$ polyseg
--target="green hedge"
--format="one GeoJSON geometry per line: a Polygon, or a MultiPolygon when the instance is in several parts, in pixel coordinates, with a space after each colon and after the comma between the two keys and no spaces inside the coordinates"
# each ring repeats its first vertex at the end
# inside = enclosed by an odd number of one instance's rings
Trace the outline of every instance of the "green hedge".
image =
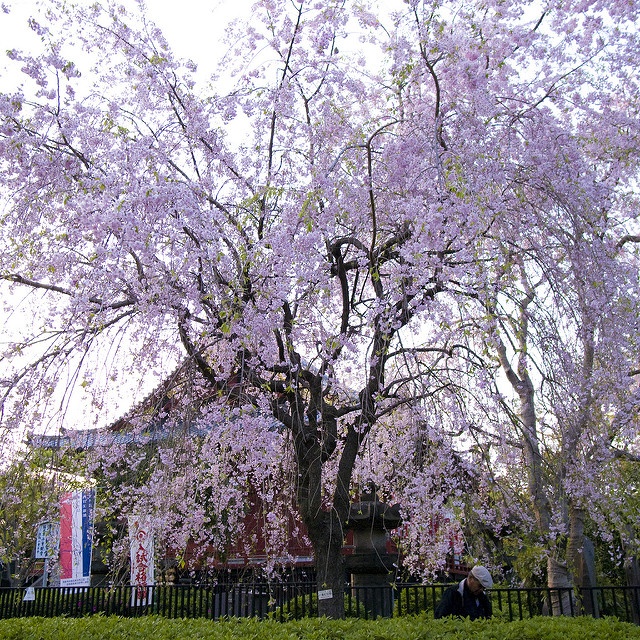
{"type": "Polygon", "coordinates": [[[500,621],[432,620],[421,616],[371,621],[352,619],[337,621],[322,619],[309,619],[282,623],[252,619],[233,619],[229,621],[214,621],[187,619],[169,619],[152,616],[134,619],[94,616],[82,618],[24,618],[0,620],[0,637],[4,640],[254,640],[461,640],[566,640],[640,640],[640,627],[621,622],[613,618],[596,620],[589,618],[537,618],[509,623],[500,621]]]}

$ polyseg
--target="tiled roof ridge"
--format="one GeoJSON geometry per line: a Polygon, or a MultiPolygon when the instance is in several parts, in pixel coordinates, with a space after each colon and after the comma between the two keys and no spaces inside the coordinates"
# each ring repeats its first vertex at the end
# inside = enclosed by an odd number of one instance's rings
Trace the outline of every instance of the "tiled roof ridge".
{"type": "MultiPolygon", "coordinates": [[[[124,414],[102,429],[108,431],[115,430],[120,423],[128,420],[136,415],[144,414],[144,408],[156,405],[163,395],[167,393],[171,388],[175,388],[176,384],[189,365],[194,365],[192,358],[185,357],[172,371],[169,375],[163,377],[151,391],[139,401],[128,409],[124,414]]],[[[193,367],[197,371],[197,367],[193,367]]]]}

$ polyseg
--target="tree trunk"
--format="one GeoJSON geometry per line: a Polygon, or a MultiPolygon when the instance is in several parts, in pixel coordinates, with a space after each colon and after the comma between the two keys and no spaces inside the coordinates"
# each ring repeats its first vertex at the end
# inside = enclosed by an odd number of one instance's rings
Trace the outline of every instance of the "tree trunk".
{"type": "Polygon", "coordinates": [[[345,577],[344,560],[342,552],[344,532],[342,528],[335,518],[328,517],[326,528],[322,531],[310,532],[310,538],[313,546],[318,594],[318,615],[334,619],[341,619],[345,617],[344,598],[345,577]]]}
{"type": "Polygon", "coordinates": [[[551,614],[555,616],[560,615],[573,615],[574,611],[571,574],[566,563],[554,557],[549,556],[547,562],[547,572],[548,586],[550,590],[550,604],[551,614]]]}
{"type": "Polygon", "coordinates": [[[341,620],[345,615],[344,602],[345,573],[342,552],[345,532],[344,527],[349,513],[349,488],[359,441],[356,431],[351,428],[345,440],[339,463],[338,480],[331,505],[327,505],[322,495],[322,450],[318,439],[310,439],[306,442],[301,436],[295,440],[299,477],[297,492],[297,499],[302,519],[306,526],[313,549],[318,589],[318,611],[319,615],[341,620]]]}
{"type": "Polygon", "coordinates": [[[584,521],[585,515],[584,510],[569,503],[569,538],[567,548],[567,565],[573,577],[573,584],[581,589],[581,613],[588,615],[597,616],[599,612],[598,602],[593,593],[593,588],[596,587],[593,545],[584,535],[584,521]]]}
{"type": "Polygon", "coordinates": [[[570,504],[569,507],[569,535],[566,555],[568,568],[572,575],[574,584],[581,587],[584,586],[583,556],[584,534],[584,514],[583,510],[570,504]]]}
{"type": "MultiPolygon", "coordinates": [[[[624,563],[626,582],[627,586],[636,587],[640,586],[640,563],[638,557],[635,552],[629,549],[627,544],[623,543],[625,555],[624,563]]],[[[635,624],[640,624],[640,590],[636,588],[631,593],[631,603],[632,619],[635,624]]],[[[633,528],[628,525],[628,534],[630,539],[633,539],[634,533],[633,528]]]]}
{"type": "Polygon", "coordinates": [[[640,564],[637,556],[634,555],[625,559],[625,574],[628,587],[629,586],[636,587],[630,594],[632,618],[633,624],[640,624],[640,596],[638,588],[637,588],[640,583],[640,564]]]}

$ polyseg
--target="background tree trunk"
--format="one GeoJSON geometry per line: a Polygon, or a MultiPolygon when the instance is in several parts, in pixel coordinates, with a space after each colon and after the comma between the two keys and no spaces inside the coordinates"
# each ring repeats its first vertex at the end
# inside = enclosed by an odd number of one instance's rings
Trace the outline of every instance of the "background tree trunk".
{"type": "Polygon", "coordinates": [[[569,538],[567,548],[567,565],[573,577],[573,584],[581,589],[580,613],[597,616],[599,608],[597,600],[594,595],[592,590],[596,585],[593,544],[584,536],[584,524],[585,514],[584,510],[570,503],[569,508],[569,538]]]}
{"type": "MultiPolygon", "coordinates": [[[[640,562],[636,553],[629,548],[625,543],[625,574],[627,586],[632,586],[637,587],[640,583],[640,562]]],[[[631,594],[631,605],[633,621],[636,624],[640,624],[640,594],[637,590],[631,594]]],[[[631,540],[635,535],[629,524],[627,531],[631,540]]]]}
{"type": "Polygon", "coordinates": [[[551,590],[550,597],[550,604],[551,614],[555,616],[560,615],[571,615],[574,610],[572,599],[573,599],[571,574],[566,563],[556,557],[549,556],[547,562],[548,586],[551,590]]]}

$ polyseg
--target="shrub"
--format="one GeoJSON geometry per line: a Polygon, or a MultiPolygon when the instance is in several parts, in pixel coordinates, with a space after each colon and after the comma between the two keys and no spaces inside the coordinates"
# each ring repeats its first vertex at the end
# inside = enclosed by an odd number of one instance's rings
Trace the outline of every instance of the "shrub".
{"type": "MultiPolygon", "coordinates": [[[[287,620],[299,620],[307,618],[316,618],[318,610],[318,605],[317,592],[299,595],[293,598],[276,609],[272,616],[275,619],[280,621],[287,620]]],[[[345,592],[344,601],[346,618],[374,618],[373,611],[367,610],[363,602],[345,592]]]]}
{"type": "Polygon", "coordinates": [[[126,619],[114,616],[93,616],[82,618],[19,618],[0,621],[0,637],[4,640],[79,640],[200,640],[371,640],[403,640],[407,638],[437,638],[441,640],[459,640],[470,638],[477,640],[591,640],[640,640],[640,628],[613,618],[595,620],[591,618],[535,618],[510,623],[501,621],[435,620],[422,616],[410,616],[392,619],[366,620],[349,619],[338,621],[323,619],[306,619],[280,623],[272,620],[238,619],[217,622],[201,619],[168,619],[154,616],[132,619],[126,619]]]}

